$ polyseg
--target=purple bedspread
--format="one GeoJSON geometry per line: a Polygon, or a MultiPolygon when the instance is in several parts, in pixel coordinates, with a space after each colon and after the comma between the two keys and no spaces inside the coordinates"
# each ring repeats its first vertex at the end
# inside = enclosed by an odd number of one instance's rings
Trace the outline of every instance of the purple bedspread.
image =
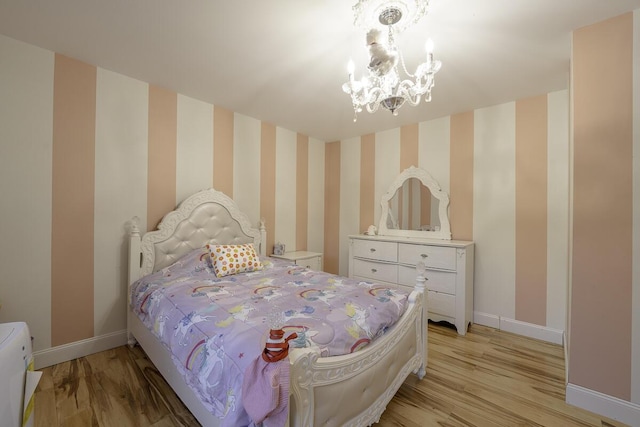
{"type": "Polygon", "coordinates": [[[171,352],[174,363],[207,408],[227,426],[248,425],[250,421],[242,406],[241,397],[242,377],[246,367],[262,352],[269,327],[268,315],[284,311],[286,336],[295,331],[299,337],[289,343],[294,347],[315,347],[323,356],[342,355],[356,351],[383,333],[400,318],[406,309],[408,293],[395,287],[367,282],[361,282],[343,277],[309,270],[281,259],[263,258],[264,270],[219,278],[215,277],[205,248],[191,252],[169,267],[140,279],[131,288],[132,309],[149,329],[171,352]]]}

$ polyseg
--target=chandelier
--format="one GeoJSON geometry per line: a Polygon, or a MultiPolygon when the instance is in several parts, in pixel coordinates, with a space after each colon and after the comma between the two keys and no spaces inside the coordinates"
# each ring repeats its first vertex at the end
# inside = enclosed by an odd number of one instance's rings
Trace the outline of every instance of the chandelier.
{"type": "Polygon", "coordinates": [[[413,75],[407,70],[404,59],[395,42],[395,36],[416,23],[427,13],[428,0],[360,0],[353,8],[355,18],[354,25],[367,31],[366,40],[370,59],[365,76],[360,80],[354,79],[354,63],[350,59],[348,67],[349,81],[342,85],[344,92],[350,95],[354,110],[354,123],[357,119],[357,114],[366,108],[369,113],[374,113],[381,106],[396,115],[400,107],[406,103],[416,106],[424,95],[425,102],[431,101],[431,90],[434,85],[434,76],[441,67],[441,62],[433,59],[433,42],[429,39],[426,44],[426,61],[420,64],[413,75]],[[405,77],[401,76],[400,71],[404,72],[405,77]]]}

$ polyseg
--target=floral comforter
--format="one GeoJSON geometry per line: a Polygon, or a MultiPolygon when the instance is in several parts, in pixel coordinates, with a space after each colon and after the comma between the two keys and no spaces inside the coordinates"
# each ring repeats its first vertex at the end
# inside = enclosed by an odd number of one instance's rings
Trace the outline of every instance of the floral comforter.
{"type": "Polygon", "coordinates": [[[272,314],[284,312],[285,336],[295,331],[299,337],[289,342],[292,347],[315,347],[324,356],[347,354],[358,350],[383,333],[400,318],[406,309],[408,293],[397,288],[368,282],[362,282],[322,272],[312,271],[281,259],[263,258],[263,270],[219,278],[215,276],[206,249],[197,249],[186,255],[171,266],[138,280],[131,288],[131,304],[134,311],[154,335],[170,350],[174,363],[207,408],[227,426],[247,425],[251,422],[243,408],[241,394],[243,373],[248,365],[262,352],[272,314]]]}

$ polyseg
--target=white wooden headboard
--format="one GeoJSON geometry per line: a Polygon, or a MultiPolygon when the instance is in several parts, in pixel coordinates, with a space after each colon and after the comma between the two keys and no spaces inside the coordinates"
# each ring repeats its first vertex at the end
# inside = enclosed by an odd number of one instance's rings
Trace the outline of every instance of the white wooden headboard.
{"type": "Polygon", "coordinates": [[[187,253],[208,243],[219,244],[232,244],[253,243],[261,257],[266,255],[266,232],[262,224],[259,229],[252,227],[246,214],[240,211],[235,202],[223,193],[209,188],[187,198],[173,211],[164,216],[156,231],[149,232],[140,238],[140,233],[135,219],[131,221],[129,253],[129,285],[139,278],[168,266],[187,253]]]}

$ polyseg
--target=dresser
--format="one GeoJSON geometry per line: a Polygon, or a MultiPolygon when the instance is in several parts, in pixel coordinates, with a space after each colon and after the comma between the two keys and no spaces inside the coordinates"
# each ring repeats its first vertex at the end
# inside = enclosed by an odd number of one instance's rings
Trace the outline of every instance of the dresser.
{"type": "Polygon", "coordinates": [[[293,252],[286,252],[282,255],[278,255],[272,254],[271,257],[290,260],[297,264],[316,271],[322,271],[323,266],[322,261],[322,253],[313,252],[305,251],[295,251],[293,252]]]}
{"type": "Polygon", "coordinates": [[[473,308],[474,243],[469,241],[443,240],[411,237],[385,236],[351,235],[349,239],[349,277],[362,280],[398,284],[412,289],[416,281],[417,272],[415,266],[419,261],[423,261],[426,267],[425,277],[428,294],[428,318],[434,321],[446,321],[454,325],[460,335],[465,335],[468,325],[472,322],[473,308]]]}

